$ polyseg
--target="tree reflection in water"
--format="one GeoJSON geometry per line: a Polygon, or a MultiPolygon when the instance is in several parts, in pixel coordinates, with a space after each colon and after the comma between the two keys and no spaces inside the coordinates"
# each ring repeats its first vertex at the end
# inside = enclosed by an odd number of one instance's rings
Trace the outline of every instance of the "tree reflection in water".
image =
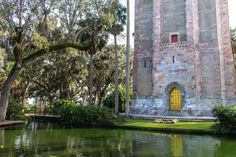
{"type": "Polygon", "coordinates": [[[78,157],[82,156],[97,157],[116,157],[137,156],[144,157],[152,156],[157,157],[161,156],[166,157],[205,157],[203,156],[209,157],[232,156],[236,154],[234,147],[236,144],[236,140],[230,140],[226,138],[218,138],[210,136],[180,135],[164,134],[147,132],[123,130],[103,129],[98,129],[92,128],[88,129],[56,128],[51,124],[30,123],[26,128],[22,129],[7,130],[1,129],[0,132],[0,145],[4,147],[0,147],[0,156],[7,157],[21,156],[22,157],[30,157],[34,156],[41,157],[53,156],[58,157],[78,157]]]}
{"type": "Polygon", "coordinates": [[[0,128],[0,150],[4,148],[4,141],[5,129],[4,128],[0,128]]]}

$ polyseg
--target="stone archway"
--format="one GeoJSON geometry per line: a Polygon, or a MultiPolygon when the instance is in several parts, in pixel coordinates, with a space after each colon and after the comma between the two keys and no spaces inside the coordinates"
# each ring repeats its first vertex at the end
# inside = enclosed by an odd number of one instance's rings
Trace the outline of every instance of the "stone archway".
{"type": "Polygon", "coordinates": [[[183,85],[182,85],[177,82],[173,82],[169,84],[168,84],[165,90],[166,105],[166,109],[167,108],[171,111],[181,111],[185,104],[185,91],[183,85]]]}

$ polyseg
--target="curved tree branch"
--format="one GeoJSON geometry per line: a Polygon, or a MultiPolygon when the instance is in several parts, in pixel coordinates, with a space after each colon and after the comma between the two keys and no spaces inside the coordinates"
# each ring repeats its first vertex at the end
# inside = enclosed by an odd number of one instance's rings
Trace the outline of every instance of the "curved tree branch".
{"type": "Polygon", "coordinates": [[[54,51],[60,50],[66,48],[74,48],[80,50],[86,50],[90,49],[91,45],[91,43],[86,44],[82,45],[84,44],[79,44],[70,42],[66,42],[68,43],[64,43],[50,46],[48,48],[40,49],[36,51],[28,56],[24,58],[23,59],[23,64],[25,64],[30,61],[47,53],[54,51]]]}

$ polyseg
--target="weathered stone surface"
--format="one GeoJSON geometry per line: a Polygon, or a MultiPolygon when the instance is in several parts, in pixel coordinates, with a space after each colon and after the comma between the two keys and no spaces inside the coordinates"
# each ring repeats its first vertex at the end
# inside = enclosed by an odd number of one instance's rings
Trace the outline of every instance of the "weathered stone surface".
{"type": "MultiPolygon", "coordinates": [[[[168,103],[166,103],[165,99],[162,99],[151,98],[147,99],[135,99],[131,107],[131,113],[137,115],[148,115],[175,116],[210,116],[212,115],[211,111],[214,106],[218,104],[222,104],[223,103],[222,99],[200,99],[195,98],[189,99],[185,99],[184,105],[182,110],[180,111],[171,111],[170,112],[168,103]]],[[[232,102],[236,103],[236,100],[228,100],[227,103],[231,104],[232,102]]]]}
{"type": "Polygon", "coordinates": [[[131,108],[131,114],[170,116],[212,116],[211,109],[217,104],[223,104],[236,105],[236,91],[235,72],[231,47],[228,16],[228,4],[227,0],[168,0],[136,0],[135,20],[135,43],[134,66],[134,99],[131,108]],[[169,93],[175,86],[181,89],[182,99],[182,111],[169,111],[169,93]],[[170,43],[170,38],[173,33],[179,34],[179,43],[170,43]]]}
{"type": "Polygon", "coordinates": [[[217,41],[217,30],[216,13],[216,7],[212,7],[217,5],[215,0],[201,0],[199,1],[198,2],[198,7],[199,23],[200,41],[198,42],[203,43],[216,43],[217,41]]]}
{"type": "Polygon", "coordinates": [[[162,25],[162,43],[169,43],[170,33],[173,33],[178,32],[180,37],[181,42],[182,41],[186,41],[186,10],[185,12],[186,5],[185,0],[174,0],[176,1],[170,0],[163,0],[165,1],[161,1],[162,25]]]}
{"type": "Polygon", "coordinates": [[[201,52],[200,56],[201,60],[201,71],[202,81],[201,83],[202,89],[201,93],[202,97],[207,98],[221,98],[221,81],[220,62],[220,57],[219,52],[215,51],[216,52],[213,51],[209,52],[201,52]]]}
{"type": "Polygon", "coordinates": [[[134,7],[139,8],[135,10],[136,17],[135,26],[135,41],[134,72],[134,95],[151,96],[152,94],[152,60],[153,40],[152,36],[153,32],[153,25],[152,23],[153,19],[152,15],[153,9],[152,10],[153,5],[153,1],[151,0],[137,0],[137,1],[134,7]]]}
{"type": "Polygon", "coordinates": [[[152,95],[152,64],[152,58],[148,57],[144,58],[138,59],[138,63],[137,80],[139,83],[137,85],[137,93],[140,95],[144,96],[148,96],[152,95]]]}

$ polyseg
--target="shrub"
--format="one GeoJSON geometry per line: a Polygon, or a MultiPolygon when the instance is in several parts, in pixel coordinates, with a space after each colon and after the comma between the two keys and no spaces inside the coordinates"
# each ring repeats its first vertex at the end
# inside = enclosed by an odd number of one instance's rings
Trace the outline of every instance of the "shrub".
{"type": "Polygon", "coordinates": [[[236,128],[236,106],[230,106],[218,105],[214,107],[213,111],[213,115],[218,118],[218,119],[223,126],[232,128],[236,128]]]}
{"type": "Polygon", "coordinates": [[[87,126],[92,126],[111,125],[112,123],[113,116],[113,112],[112,110],[105,107],[91,106],[80,106],[76,104],[73,102],[66,100],[59,100],[55,102],[54,102],[52,106],[52,111],[56,114],[62,117],[59,119],[63,122],[68,123],[75,125],[89,127],[87,126]]]}
{"type": "Polygon", "coordinates": [[[22,105],[18,104],[15,102],[10,102],[7,109],[6,118],[8,120],[25,120],[26,118],[24,114],[24,107],[22,105]]]}
{"type": "Polygon", "coordinates": [[[110,123],[113,118],[113,114],[112,110],[109,109],[105,107],[89,106],[77,106],[75,112],[74,110],[74,115],[72,112],[72,123],[77,124],[75,125],[90,126],[105,125],[110,124],[110,123]]]}
{"type": "Polygon", "coordinates": [[[50,112],[51,110],[52,114],[54,114],[58,115],[63,113],[58,113],[61,112],[63,111],[61,110],[65,110],[73,106],[77,106],[75,105],[77,104],[72,101],[68,100],[63,100],[63,99],[61,100],[57,100],[52,103],[50,107],[50,112]]]}
{"type": "MultiPolygon", "coordinates": [[[[120,85],[118,86],[119,100],[119,112],[123,112],[125,111],[126,95],[126,90],[125,86],[120,85]]],[[[113,90],[113,92],[105,98],[103,102],[103,106],[107,107],[111,109],[114,109],[115,107],[115,90],[113,90]]],[[[132,90],[130,90],[130,100],[131,102],[132,94],[132,90]]]]}

